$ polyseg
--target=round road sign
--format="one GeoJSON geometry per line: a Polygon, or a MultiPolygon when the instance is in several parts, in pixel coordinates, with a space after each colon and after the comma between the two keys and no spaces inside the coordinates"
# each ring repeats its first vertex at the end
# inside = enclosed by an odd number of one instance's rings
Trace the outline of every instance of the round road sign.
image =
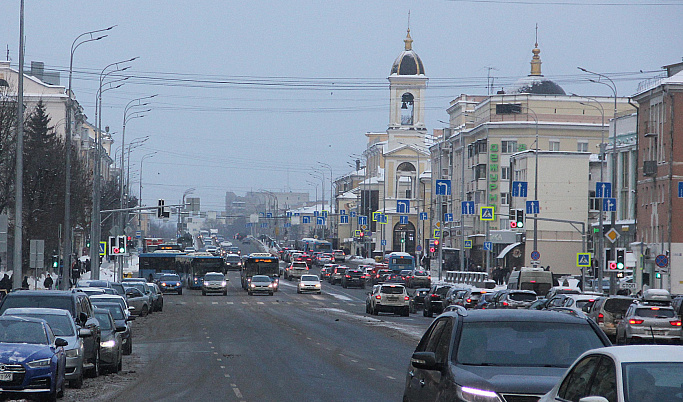
{"type": "Polygon", "coordinates": [[[667,267],[669,264],[669,260],[667,256],[663,254],[659,254],[655,259],[655,263],[658,267],[663,268],[667,267]]]}
{"type": "Polygon", "coordinates": [[[539,259],[540,259],[540,252],[535,250],[536,251],[532,251],[531,255],[531,259],[535,261],[539,259]]]}
{"type": "Polygon", "coordinates": [[[416,247],[416,251],[418,251],[418,252],[422,251],[422,247],[421,245],[417,245],[416,247]]]}

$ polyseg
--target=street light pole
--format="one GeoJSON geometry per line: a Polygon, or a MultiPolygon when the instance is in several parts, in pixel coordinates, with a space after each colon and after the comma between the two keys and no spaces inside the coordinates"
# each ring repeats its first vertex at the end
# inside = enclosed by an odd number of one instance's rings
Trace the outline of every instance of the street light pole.
{"type": "Polygon", "coordinates": [[[18,289],[22,287],[23,235],[23,142],[24,128],[23,124],[24,120],[23,84],[24,68],[24,0],[21,0],[20,7],[20,31],[18,85],[17,100],[17,128],[16,151],[15,194],[15,214],[13,268],[13,288],[18,289]]]}

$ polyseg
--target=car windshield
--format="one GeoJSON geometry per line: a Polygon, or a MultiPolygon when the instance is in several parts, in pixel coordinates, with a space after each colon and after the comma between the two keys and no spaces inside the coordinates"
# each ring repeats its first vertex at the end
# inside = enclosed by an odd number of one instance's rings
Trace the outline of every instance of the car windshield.
{"type": "Polygon", "coordinates": [[[672,401],[681,400],[681,378],[683,378],[683,362],[648,362],[644,363],[622,363],[622,369],[624,374],[623,379],[623,383],[625,398],[625,402],[635,402],[655,400],[658,401],[672,401]]]}
{"type": "Polygon", "coordinates": [[[584,311],[588,311],[593,304],[594,303],[594,299],[589,299],[591,300],[577,300],[576,303],[576,307],[584,311]]]}
{"type": "Polygon", "coordinates": [[[656,307],[649,307],[645,308],[637,308],[635,315],[640,317],[653,318],[674,318],[676,315],[673,309],[667,309],[656,307]]]}
{"type": "Polygon", "coordinates": [[[107,313],[95,313],[95,317],[98,321],[99,323],[99,327],[103,330],[112,330],[111,321],[109,318],[109,314],[107,313]]]}
{"type": "Polygon", "coordinates": [[[576,358],[587,350],[605,346],[590,325],[566,323],[523,321],[513,322],[502,321],[498,322],[464,322],[457,352],[453,357],[457,364],[480,366],[506,366],[563,367],[569,367],[576,358]]]}
{"type": "Polygon", "coordinates": [[[523,292],[518,293],[514,292],[515,293],[510,293],[509,297],[511,300],[525,302],[531,301],[535,301],[537,298],[537,296],[533,294],[529,293],[521,293],[523,292]]]}
{"type": "Polygon", "coordinates": [[[71,297],[56,297],[53,295],[31,295],[29,296],[23,296],[5,297],[2,307],[2,311],[11,308],[31,307],[40,308],[54,308],[66,310],[71,312],[73,306],[71,297]]]}
{"type": "Polygon", "coordinates": [[[428,276],[427,272],[423,271],[415,271],[414,274],[414,276],[428,276]]]}
{"type": "Polygon", "coordinates": [[[447,294],[450,289],[450,287],[445,286],[443,287],[438,287],[435,292],[435,293],[439,295],[444,296],[447,294]]]}
{"type": "Polygon", "coordinates": [[[256,277],[252,277],[252,282],[264,282],[268,283],[271,282],[270,278],[268,277],[262,277],[254,276],[256,277]]]}
{"type": "Polygon", "coordinates": [[[119,304],[122,308],[126,308],[124,299],[122,298],[104,298],[96,296],[94,296],[90,297],[90,299],[93,304],[98,302],[105,303],[115,303],[119,304]]]}
{"type": "Polygon", "coordinates": [[[388,294],[402,294],[404,290],[405,289],[401,286],[382,286],[381,293],[388,294]]]}
{"type": "Polygon", "coordinates": [[[224,275],[220,274],[208,274],[204,276],[204,281],[222,281],[225,279],[224,275]]]}
{"type": "Polygon", "coordinates": [[[160,281],[180,281],[180,277],[177,275],[165,275],[160,278],[160,281]]]}
{"type": "Polygon", "coordinates": [[[138,290],[142,293],[145,294],[146,292],[145,285],[141,283],[132,283],[128,282],[130,283],[125,283],[124,286],[126,288],[134,288],[138,290]]]}
{"type": "Polygon", "coordinates": [[[105,309],[109,311],[112,316],[115,320],[121,320],[125,319],[123,312],[121,308],[118,304],[104,303],[94,303],[94,307],[105,309]]]}
{"type": "Polygon", "coordinates": [[[301,281],[315,281],[315,282],[319,281],[319,278],[317,276],[313,275],[304,275],[301,277],[301,281]]]}
{"type": "Polygon", "coordinates": [[[401,272],[400,270],[400,275],[404,276],[409,275],[410,275],[412,271],[410,270],[402,270],[401,272]]]}
{"type": "Polygon", "coordinates": [[[40,344],[47,344],[48,342],[46,333],[42,324],[37,322],[32,322],[9,320],[0,320],[0,343],[17,343],[40,344]]]}
{"type": "Polygon", "coordinates": [[[625,314],[629,307],[633,303],[633,299],[610,298],[605,301],[604,306],[604,310],[612,314],[621,314],[621,315],[625,314]]]}
{"type": "Polygon", "coordinates": [[[19,316],[36,318],[45,320],[48,324],[52,330],[55,336],[75,336],[74,328],[71,322],[73,320],[68,316],[64,315],[48,314],[40,314],[23,313],[19,314],[14,314],[19,316]]]}
{"type": "Polygon", "coordinates": [[[229,256],[225,258],[227,263],[239,263],[241,260],[239,256],[229,256]]]}

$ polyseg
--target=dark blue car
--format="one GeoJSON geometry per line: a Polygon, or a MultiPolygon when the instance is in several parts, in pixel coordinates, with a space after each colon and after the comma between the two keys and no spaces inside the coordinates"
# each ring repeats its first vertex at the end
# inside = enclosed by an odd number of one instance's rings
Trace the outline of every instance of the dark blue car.
{"type": "Polygon", "coordinates": [[[30,394],[43,396],[48,400],[55,400],[63,395],[65,383],[65,354],[64,347],[68,344],[63,338],[56,338],[49,326],[44,320],[34,318],[10,316],[1,316],[0,321],[0,391],[3,396],[8,395],[30,394]]]}

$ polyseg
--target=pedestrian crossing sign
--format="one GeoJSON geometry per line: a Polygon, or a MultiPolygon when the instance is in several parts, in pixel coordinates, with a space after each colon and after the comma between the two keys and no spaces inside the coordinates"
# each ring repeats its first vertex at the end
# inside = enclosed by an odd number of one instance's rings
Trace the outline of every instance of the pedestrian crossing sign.
{"type": "Polygon", "coordinates": [[[495,219],[494,208],[495,207],[489,206],[483,206],[481,207],[480,208],[480,220],[487,221],[492,221],[495,219]]]}
{"type": "Polygon", "coordinates": [[[471,249],[472,247],[472,240],[465,240],[464,243],[464,248],[467,249],[471,249]]]}
{"type": "Polygon", "coordinates": [[[577,267],[590,267],[591,265],[591,254],[589,253],[577,253],[577,267]]]}

